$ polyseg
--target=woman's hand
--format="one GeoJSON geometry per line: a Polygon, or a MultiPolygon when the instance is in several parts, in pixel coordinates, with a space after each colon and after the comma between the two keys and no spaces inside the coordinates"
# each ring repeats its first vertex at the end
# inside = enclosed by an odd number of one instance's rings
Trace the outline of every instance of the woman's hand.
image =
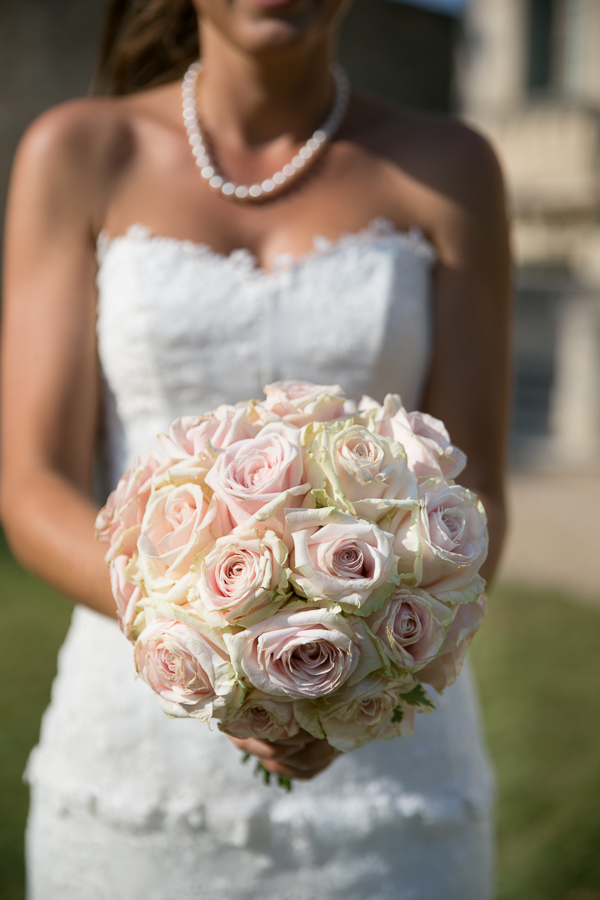
{"type": "Polygon", "coordinates": [[[301,731],[296,737],[274,742],[264,741],[253,738],[243,740],[229,737],[233,744],[243,753],[248,753],[257,758],[271,774],[288,779],[311,779],[327,768],[339,753],[324,740],[317,739],[305,731],[301,731]]]}

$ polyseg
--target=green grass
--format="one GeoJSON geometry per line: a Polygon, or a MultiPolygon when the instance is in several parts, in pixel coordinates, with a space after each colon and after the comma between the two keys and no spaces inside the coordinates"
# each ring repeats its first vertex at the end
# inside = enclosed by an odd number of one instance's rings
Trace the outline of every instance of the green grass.
{"type": "MultiPolygon", "coordinates": [[[[489,618],[473,646],[472,657],[478,677],[488,741],[496,765],[499,796],[498,810],[499,864],[497,900],[600,900],[600,608],[576,604],[565,595],[503,585],[492,593],[489,618]]],[[[23,900],[23,862],[22,839],[27,807],[27,790],[20,779],[29,751],[37,739],[40,717],[47,704],[59,646],[68,625],[71,605],[19,568],[0,539],[0,897],[4,900],[23,900]]]]}
{"type": "Polygon", "coordinates": [[[600,900],[600,608],[577,604],[563,594],[504,585],[493,591],[488,619],[472,647],[472,657],[478,678],[488,741],[496,767],[499,797],[497,819],[499,846],[498,900],[600,900]]]}
{"type": "Polygon", "coordinates": [[[4,540],[0,534],[0,897],[4,900],[22,900],[24,895],[23,852],[23,833],[28,803],[27,788],[22,782],[22,773],[30,750],[38,738],[40,718],[49,701],[50,685],[56,669],[56,655],[69,623],[72,605],[20,568],[11,557],[4,540]]]}

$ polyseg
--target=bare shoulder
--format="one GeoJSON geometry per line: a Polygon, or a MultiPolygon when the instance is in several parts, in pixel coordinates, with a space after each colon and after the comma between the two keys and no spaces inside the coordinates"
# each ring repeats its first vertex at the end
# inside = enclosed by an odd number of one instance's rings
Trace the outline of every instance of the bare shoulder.
{"type": "Polygon", "coordinates": [[[132,151],[134,142],[134,131],[120,101],[88,98],[69,101],[47,111],[33,121],[24,134],[16,155],[13,176],[14,187],[18,189],[24,180],[41,202],[60,196],[62,204],[71,205],[70,200],[84,206],[92,219],[101,214],[101,202],[114,179],[132,151]]]}
{"type": "Polygon", "coordinates": [[[358,101],[363,140],[370,150],[385,158],[401,178],[409,180],[433,200],[436,194],[440,200],[463,206],[476,206],[484,202],[503,202],[504,192],[502,171],[494,149],[483,135],[456,117],[424,113],[403,108],[396,108],[367,97],[360,97],[358,101]]]}

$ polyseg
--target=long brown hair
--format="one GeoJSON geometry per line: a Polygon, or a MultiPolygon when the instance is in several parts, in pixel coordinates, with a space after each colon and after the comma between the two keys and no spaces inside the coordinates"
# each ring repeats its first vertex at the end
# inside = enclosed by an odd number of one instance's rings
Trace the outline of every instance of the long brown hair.
{"type": "Polygon", "coordinates": [[[92,93],[108,95],[123,95],[145,88],[167,83],[182,76],[191,62],[199,57],[197,14],[191,0],[110,0],[92,93]]]}

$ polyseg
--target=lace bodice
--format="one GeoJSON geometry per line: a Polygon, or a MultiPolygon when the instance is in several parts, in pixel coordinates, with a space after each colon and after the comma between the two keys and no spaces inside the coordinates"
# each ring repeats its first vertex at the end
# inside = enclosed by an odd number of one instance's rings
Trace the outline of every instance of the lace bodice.
{"type": "Polygon", "coordinates": [[[313,252],[298,259],[280,255],[272,272],[262,270],[248,250],[236,250],[227,257],[201,245],[153,235],[141,226],[133,226],[124,236],[100,240],[98,331],[100,357],[108,388],[107,407],[112,481],[119,476],[133,455],[148,447],[172,419],[184,414],[198,414],[220,405],[261,396],[264,384],[281,379],[298,378],[327,384],[340,383],[351,398],[366,393],[379,399],[389,390],[401,393],[408,409],[417,405],[428,361],[430,338],[429,270],[436,253],[419,232],[400,233],[381,218],[357,234],[345,235],[335,242],[316,237],[313,252]]]}
{"type": "MultiPolygon", "coordinates": [[[[30,900],[300,900],[487,900],[490,873],[489,776],[478,733],[476,711],[467,670],[441,699],[436,713],[419,717],[413,738],[376,742],[340,758],[313,782],[297,782],[290,796],[257,780],[226,736],[191,719],[167,719],[145,684],[135,679],[131,648],[112,621],[79,607],[61,653],[52,698],[28,771],[34,804],[29,826],[30,900]]],[[[113,485],[133,456],[150,445],[176,416],[203,412],[222,403],[260,396],[264,383],[289,377],[343,385],[350,397],[399,391],[409,409],[418,406],[430,353],[430,268],[436,254],[419,232],[401,234],[379,220],[358,234],[344,236],[334,243],[316,239],[313,253],[300,259],[280,258],[273,272],[262,271],[248,252],[239,250],[226,257],[203,246],[153,235],[137,225],[122,236],[99,242],[98,341],[106,388],[106,426],[110,481],[113,485]]]]}

